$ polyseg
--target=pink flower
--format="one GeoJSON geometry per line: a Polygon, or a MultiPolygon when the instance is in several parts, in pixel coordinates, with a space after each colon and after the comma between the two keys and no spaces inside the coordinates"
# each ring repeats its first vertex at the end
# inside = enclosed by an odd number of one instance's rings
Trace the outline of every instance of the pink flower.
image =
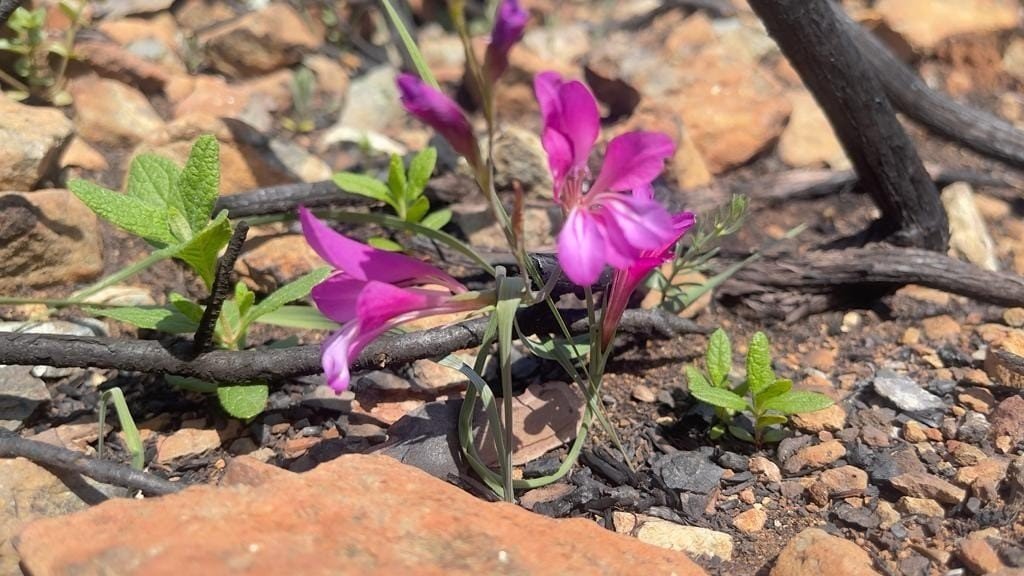
{"type": "Polygon", "coordinates": [[[504,0],[497,9],[495,22],[491,37],[491,41],[487,48],[484,63],[484,70],[488,81],[494,83],[503,74],[508,65],[508,55],[512,47],[522,39],[529,17],[529,13],[520,7],[517,0],[504,0]]]}
{"type": "Polygon", "coordinates": [[[307,241],[320,257],[335,267],[338,271],[313,289],[312,296],[317,308],[327,317],[344,325],[322,344],[322,363],[329,386],[340,392],[348,386],[350,377],[349,366],[366,346],[380,335],[401,324],[423,317],[453,312],[477,310],[488,303],[484,296],[467,292],[466,287],[444,272],[428,264],[401,254],[379,250],[343,236],[312,215],[307,209],[299,207],[302,229],[307,241]]]}
{"type": "Polygon", "coordinates": [[[473,167],[478,169],[482,166],[479,149],[471,126],[464,112],[453,100],[438,90],[426,84],[419,78],[411,74],[404,73],[399,75],[397,83],[403,105],[408,112],[440,133],[456,152],[464,156],[473,167]]]}
{"type": "Polygon", "coordinates": [[[606,263],[619,270],[632,266],[644,253],[660,249],[676,237],[672,220],[665,208],[647,193],[630,195],[623,192],[647,188],[663,169],[665,160],[674,154],[675,145],[667,135],[651,132],[632,132],[615,137],[608,145],[603,165],[596,179],[591,182],[587,161],[598,137],[600,119],[595,99],[580,81],[564,81],[556,72],[544,72],[535,77],[535,90],[543,118],[542,143],[548,155],[549,165],[555,184],[553,196],[567,214],[563,228],[558,237],[558,253],[560,265],[570,280],[579,285],[589,285],[596,281],[606,263]]]}
{"type": "MultiPolygon", "coordinates": [[[[633,292],[649,273],[673,257],[675,243],[695,224],[695,217],[692,212],[687,211],[671,215],[672,234],[662,246],[654,250],[644,250],[633,264],[623,269],[617,269],[614,274],[607,301],[602,311],[602,343],[601,350],[607,350],[619,322],[633,292]]],[[[634,198],[652,199],[653,193],[650,186],[634,189],[633,194],[634,198]]]]}

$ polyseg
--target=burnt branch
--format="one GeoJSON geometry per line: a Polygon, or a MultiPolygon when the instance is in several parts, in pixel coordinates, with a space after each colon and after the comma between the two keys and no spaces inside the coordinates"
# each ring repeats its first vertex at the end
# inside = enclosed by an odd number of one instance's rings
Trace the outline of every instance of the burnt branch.
{"type": "MultiPolygon", "coordinates": [[[[160,341],[17,333],[0,333],[0,364],[115,369],[125,371],[170,374],[229,384],[238,384],[256,380],[274,380],[321,373],[320,345],[306,345],[281,349],[260,348],[240,351],[214,350],[192,357],[191,342],[182,340],[166,344],[160,341]]],[[[439,358],[455,351],[480,345],[488,319],[480,318],[449,326],[380,338],[367,347],[353,364],[353,370],[383,368],[407,363],[424,358],[439,358]]],[[[620,333],[647,336],[670,337],[680,334],[705,332],[692,322],[661,311],[626,310],[620,326],[620,333]]],[[[535,334],[555,333],[558,327],[548,310],[536,307],[520,312],[523,329],[535,334]]],[[[569,310],[562,312],[574,334],[582,334],[588,331],[584,310],[569,310]]]]}
{"type": "Polygon", "coordinates": [[[212,288],[193,340],[193,354],[197,355],[209,349],[214,335],[215,329],[224,301],[232,291],[231,278],[235,262],[239,256],[249,228],[248,223],[239,220],[226,248],[225,252],[218,261],[212,288]]]}
{"type": "Polygon", "coordinates": [[[953,142],[961,144],[982,155],[1001,161],[1018,168],[1024,168],[1024,131],[1018,130],[1011,124],[988,113],[962,105],[949,97],[928,87],[913,69],[902,62],[876,37],[856,23],[844,13],[839,12],[842,26],[852,36],[865,59],[873,69],[888,98],[896,108],[934,133],[953,142]]]}
{"type": "Polygon", "coordinates": [[[24,438],[8,433],[0,433],[0,457],[5,458],[22,457],[43,466],[76,473],[104,483],[142,491],[151,495],[163,495],[176,492],[184,488],[182,484],[174,483],[155,475],[136,470],[124,464],[91,458],[84,454],[42,442],[24,438]]]}
{"type": "Polygon", "coordinates": [[[749,0],[751,6],[826,114],[862,183],[882,212],[882,217],[874,229],[896,244],[944,251],[948,241],[948,223],[936,191],[911,141],[899,123],[875,73],[861,54],[848,29],[830,0],[749,0]]]}
{"type": "Polygon", "coordinates": [[[218,197],[214,213],[228,209],[229,217],[238,218],[292,212],[300,205],[308,207],[341,206],[353,207],[358,206],[368,206],[373,203],[365,198],[344,193],[330,180],[309,183],[302,183],[281,185],[255,189],[237,194],[218,197]]]}

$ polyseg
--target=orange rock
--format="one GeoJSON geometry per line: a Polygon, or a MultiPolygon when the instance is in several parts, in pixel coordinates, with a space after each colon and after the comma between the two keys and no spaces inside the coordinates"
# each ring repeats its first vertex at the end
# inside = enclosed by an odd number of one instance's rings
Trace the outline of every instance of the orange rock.
{"type": "Polygon", "coordinates": [[[540,574],[553,572],[599,574],[668,574],[696,576],[706,573],[680,552],[657,548],[605,530],[585,519],[553,520],[504,503],[487,503],[424,473],[382,456],[348,455],[326,463],[309,472],[269,479],[260,486],[193,487],[174,495],[146,500],[110,500],[76,515],[33,522],[19,534],[16,545],[27,573],[52,574],[68,572],[167,575],[187,573],[306,574],[540,574]]]}
{"type": "Polygon", "coordinates": [[[806,528],[789,542],[779,555],[775,565],[771,572],[771,576],[818,576],[824,574],[848,576],[877,576],[878,572],[873,569],[872,559],[864,549],[854,543],[839,537],[833,536],[818,528],[806,528]]]}

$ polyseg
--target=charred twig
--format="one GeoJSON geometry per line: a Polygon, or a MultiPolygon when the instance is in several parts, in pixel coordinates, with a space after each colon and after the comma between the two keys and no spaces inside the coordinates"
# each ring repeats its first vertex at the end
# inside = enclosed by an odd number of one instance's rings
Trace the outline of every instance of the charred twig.
{"type": "Polygon", "coordinates": [[[799,257],[783,257],[755,262],[744,267],[723,285],[723,295],[748,297],[753,295],[783,291],[817,295],[827,294],[850,298],[856,297],[856,292],[873,294],[868,288],[894,289],[907,284],[917,284],[1003,306],[1024,306],[1024,278],[1011,274],[989,271],[939,253],[926,250],[877,246],[877,247],[830,251],[818,251],[799,257]]]}
{"type": "MultiPolygon", "coordinates": [[[[0,364],[106,368],[127,371],[172,374],[228,384],[237,384],[257,380],[273,380],[319,373],[321,369],[319,345],[306,345],[281,349],[260,348],[240,351],[214,350],[192,357],[191,342],[181,340],[167,345],[158,341],[17,333],[0,333],[0,364]]],[[[439,358],[455,351],[480,345],[488,320],[480,318],[445,327],[382,338],[369,345],[352,365],[354,370],[389,367],[424,358],[439,358]]],[[[626,310],[618,331],[625,334],[666,337],[688,333],[701,333],[705,331],[692,322],[661,311],[626,310]]],[[[557,324],[548,312],[523,310],[522,325],[526,331],[537,334],[555,333],[557,324]]],[[[588,331],[584,310],[569,310],[562,312],[575,335],[588,331]]]]}
{"type": "Polygon", "coordinates": [[[734,16],[736,12],[735,7],[726,0],[664,0],[659,6],[645,13],[633,17],[619,23],[617,27],[623,30],[638,30],[647,26],[655,19],[675,9],[701,10],[707,12],[712,18],[722,18],[734,16]]]}
{"type": "Polygon", "coordinates": [[[212,288],[193,340],[193,354],[197,355],[209,349],[224,301],[232,291],[231,278],[235,263],[241,252],[249,227],[245,221],[239,221],[227,246],[225,252],[218,261],[212,288]]]}
{"type": "Polygon", "coordinates": [[[91,458],[81,453],[38,441],[3,432],[0,436],[0,457],[5,458],[22,457],[41,465],[80,474],[104,483],[142,491],[152,495],[163,495],[176,492],[186,487],[155,475],[136,470],[124,464],[91,458]]]}
{"type": "Polygon", "coordinates": [[[830,0],[749,0],[751,6],[824,111],[866,190],[871,194],[883,215],[874,229],[896,244],[944,251],[948,241],[948,223],[935,189],[910,139],[901,126],[873,70],[861,54],[848,29],[830,0]]]}
{"type": "Polygon", "coordinates": [[[962,105],[945,95],[928,87],[915,71],[903,63],[876,37],[856,23],[840,10],[836,10],[840,15],[840,23],[854,40],[861,53],[871,67],[889,99],[895,107],[934,133],[951,141],[962,144],[982,155],[1002,161],[1019,168],[1024,168],[1024,131],[1018,130],[1011,124],[988,113],[962,105]]]}
{"type": "Polygon", "coordinates": [[[214,213],[227,209],[231,218],[238,218],[280,213],[293,212],[300,204],[308,207],[337,206],[369,206],[372,202],[362,197],[342,193],[333,181],[327,180],[310,183],[289,184],[256,189],[218,198],[214,213]]]}

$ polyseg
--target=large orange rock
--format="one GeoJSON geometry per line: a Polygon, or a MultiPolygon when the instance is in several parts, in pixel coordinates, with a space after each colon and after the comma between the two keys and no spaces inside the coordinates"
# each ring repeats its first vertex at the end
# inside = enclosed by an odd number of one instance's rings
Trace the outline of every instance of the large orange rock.
{"type": "Polygon", "coordinates": [[[20,533],[15,544],[26,572],[36,575],[67,574],[175,575],[184,574],[420,574],[653,574],[702,575],[706,573],[680,552],[657,548],[605,530],[584,519],[553,520],[505,503],[487,503],[422,472],[382,456],[348,455],[326,463],[308,473],[261,475],[250,469],[245,475],[255,481],[222,487],[198,486],[170,496],[145,500],[111,500],[86,511],[61,518],[34,521],[20,533]]]}

